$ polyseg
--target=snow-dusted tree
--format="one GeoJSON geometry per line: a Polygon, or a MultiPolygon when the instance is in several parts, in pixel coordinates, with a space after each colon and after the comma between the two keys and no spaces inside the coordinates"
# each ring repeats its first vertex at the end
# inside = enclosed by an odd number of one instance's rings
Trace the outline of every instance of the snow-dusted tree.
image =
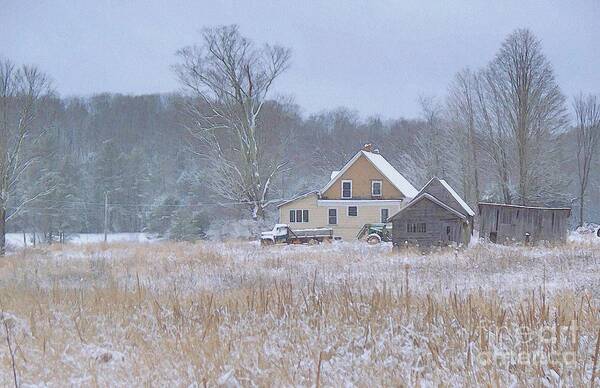
{"type": "Polygon", "coordinates": [[[454,146],[451,136],[451,129],[445,115],[442,105],[434,97],[420,97],[419,102],[421,106],[422,122],[412,144],[405,144],[399,148],[405,151],[393,161],[399,165],[404,173],[417,184],[423,184],[433,177],[455,180],[458,153],[454,146]]]}
{"type": "Polygon", "coordinates": [[[577,141],[577,153],[578,181],[579,217],[579,226],[583,226],[585,196],[589,184],[590,172],[593,163],[598,153],[600,141],[600,103],[596,96],[591,95],[585,96],[582,94],[574,98],[573,104],[576,120],[576,124],[575,129],[577,141]]]}
{"type": "Polygon", "coordinates": [[[422,114],[424,121],[424,125],[417,138],[416,149],[420,155],[418,159],[425,169],[425,175],[429,177],[437,176],[435,177],[445,178],[448,172],[447,143],[448,137],[445,132],[447,128],[443,120],[443,108],[439,102],[434,98],[420,97],[419,101],[421,106],[422,114]]]}
{"type": "Polygon", "coordinates": [[[290,58],[290,49],[275,45],[266,45],[258,47],[240,34],[237,26],[222,26],[203,30],[201,45],[181,49],[178,53],[181,63],[174,67],[181,83],[195,98],[186,106],[192,122],[188,129],[199,144],[198,154],[205,159],[211,187],[224,200],[248,205],[254,219],[264,218],[265,209],[269,204],[269,189],[275,177],[286,165],[280,158],[275,158],[262,150],[258,134],[261,130],[261,111],[273,83],[288,67],[290,58]]]}
{"type": "Polygon", "coordinates": [[[178,241],[193,241],[207,237],[206,236],[207,228],[210,223],[210,220],[205,213],[197,211],[190,211],[190,209],[181,208],[177,210],[173,215],[170,227],[167,233],[169,238],[178,241]]]}
{"type": "Polygon", "coordinates": [[[323,185],[329,180],[331,171],[338,170],[356,154],[357,150],[365,144],[372,140],[367,137],[362,136],[358,131],[360,124],[358,112],[344,108],[338,108],[329,112],[322,112],[318,114],[310,116],[308,120],[310,124],[320,128],[322,130],[315,132],[315,139],[311,141],[312,145],[307,147],[312,154],[311,157],[313,164],[310,168],[316,171],[318,176],[324,179],[323,185]]]}
{"type": "Polygon", "coordinates": [[[542,52],[540,42],[528,29],[519,29],[509,35],[502,45],[500,50],[485,72],[486,96],[492,100],[487,102],[493,113],[493,121],[491,125],[495,126],[495,134],[503,137],[502,139],[492,139],[492,147],[498,146],[495,141],[504,142],[504,137],[509,135],[515,154],[517,183],[516,188],[517,200],[522,204],[551,201],[556,193],[558,167],[553,152],[556,148],[556,135],[567,123],[565,100],[554,77],[552,66],[542,52]]]}
{"type": "Polygon", "coordinates": [[[493,82],[489,81],[490,74],[486,69],[479,72],[476,76],[477,81],[475,84],[476,125],[481,138],[481,147],[484,154],[489,163],[488,165],[482,164],[481,168],[489,171],[489,175],[493,177],[494,187],[493,191],[497,192],[503,202],[508,204],[512,203],[514,195],[511,180],[511,160],[510,155],[512,151],[511,145],[510,134],[504,123],[503,119],[504,111],[501,104],[496,97],[495,89],[493,87],[493,82]]]}
{"type": "Polygon", "coordinates": [[[25,205],[43,193],[37,193],[27,198],[20,198],[9,213],[8,205],[10,197],[14,191],[21,176],[34,162],[35,158],[25,154],[24,150],[35,138],[32,127],[36,119],[37,109],[41,101],[50,93],[48,78],[35,67],[27,66],[18,67],[9,60],[0,60],[0,255],[5,254],[5,228],[6,222],[16,215],[25,205]]]}
{"type": "Polygon", "coordinates": [[[450,86],[447,101],[447,108],[448,120],[452,127],[460,162],[463,191],[468,202],[475,205],[480,198],[479,165],[476,130],[476,100],[477,76],[471,71],[466,69],[456,74],[456,75],[450,86]]]}

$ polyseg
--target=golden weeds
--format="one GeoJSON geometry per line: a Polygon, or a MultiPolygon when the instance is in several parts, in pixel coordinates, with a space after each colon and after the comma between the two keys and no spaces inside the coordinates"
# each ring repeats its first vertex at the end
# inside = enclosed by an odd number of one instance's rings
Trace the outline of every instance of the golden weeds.
{"type": "MultiPolygon", "coordinates": [[[[550,249],[542,267],[533,251],[482,246],[458,254],[401,256],[354,246],[322,251],[320,247],[304,247],[264,249],[243,243],[195,244],[158,243],[150,245],[117,244],[30,250],[4,259],[0,266],[0,297],[4,310],[14,315],[10,339],[14,361],[21,383],[92,385],[162,385],[172,381],[181,384],[302,385],[337,386],[349,381],[359,385],[417,385],[428,381],[438,385],[543,384],[590,385],[596,370],[600,317],[597,288],[547,286],[562,271],[574,271],[584,262],[598,274],[596,252],[586,245],[550,249]],[[522,289],[509,283],[500,289],[486,287],[486,277],[521,271],[542,274],[538,283],[522,289]],[[457,286],[470,276],[479,277],[479,287],[457,286]],[[427,284],[426,278],[443,285],[427,284]],[[353,266],[363,270],[354,274],[353,266]]],[[[0,380],[11,382],[12,364],[6,344],[0,345],[2,360],[0,380]]]]}

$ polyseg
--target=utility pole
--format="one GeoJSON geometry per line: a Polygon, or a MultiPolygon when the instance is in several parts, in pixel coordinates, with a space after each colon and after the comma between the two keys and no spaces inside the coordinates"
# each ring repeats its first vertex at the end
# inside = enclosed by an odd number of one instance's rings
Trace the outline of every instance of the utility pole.
{"type": "Polygon", "coordinates": [[[104,221],[104,240],[105,244],[107,242],[108,228],[108,191],[105,192],[104,221]]]}

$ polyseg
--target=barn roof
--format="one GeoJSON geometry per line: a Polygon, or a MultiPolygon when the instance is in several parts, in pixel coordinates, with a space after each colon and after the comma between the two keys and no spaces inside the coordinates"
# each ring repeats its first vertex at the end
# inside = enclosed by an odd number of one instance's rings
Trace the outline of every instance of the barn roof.
{"type": "Polygon", "coordinates": [[[419,194],[425,192],[427,187],[434,181],[438,181],[448,192],[460,206],[464,212],[470,216],[474,217],[475,213],[468,205],[458,194],[445,180],[434,177],[428,183],[424,185],[419,194]]]}
{"type": "Polygon", "coordinates": [[[339,177],[341,177],[354,163],[361,156],[365,156],[382,175],[405,196],[409,198],[414,198],[418,193],[418,192],[411,183],[394,168],[384,157],[377,153],[361,150],[355,154],[353,158],[348,161],[340,171],[335,174],[331,173],[331,179],[321,191],[322,194],[333,185],[339,177]]]}
{"type": "Polygon", "coordinates": [[[572,209],[567,207],[549,207],[533,206],[517,205],[509,204],[495,203],[483,202],[479,202],[478,206],[495,206],[506,207],[517,208],[530,209],[539,210],[562,211],[567,211],[571,212],[572,209]]]}
{"type": "Polygon", "coordinates": [[[407,209],[424,199],[427,199],[441,207],[456,215],[458,217],[462,219],[466,219],[465,215],[456,210],[442,202],[430,194],[425,192],[420,194],[415,198],[412,201],[399,211],[389,218],[391,220],[395,218],[402,213],[407,209]]]}

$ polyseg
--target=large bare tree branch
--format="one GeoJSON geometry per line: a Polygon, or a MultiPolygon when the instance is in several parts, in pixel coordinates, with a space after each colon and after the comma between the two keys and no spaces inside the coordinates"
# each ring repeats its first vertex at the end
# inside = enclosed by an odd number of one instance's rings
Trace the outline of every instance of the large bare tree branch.
{"type": "Polygon", "coordinates": [[[197,142],[198,148],[196,152],[205,160],[214,192],[223,198],[235,202],[248,204],[254,218],[263,218],[265,207],[270,203],[268,199],[272,179],[283,170],[283,164],[275,156],[262,154],[259,140],[260,124],[260,114],[273,83],[289,66],[290,50],[282,47],[266,45],[259,48],[240,34],[237,26],[224,26],[202,30],[202,45],[187,47],[178,51],[181,63],[174,67],[181,83],[195,98],[193,103],[186,105],[191,124],[187,127],[188,131],[197,142]]]}
{"type": "Polygon", "coordinates": [[[564,129],[567,123],[565,100],[555,80],[551,65],[541,51],[541,44],[529,30],[521,29],[514,32],[508,36],[495,58],[481,74],[477,94],[477,128],[483,136],[482,147],[495,165],[501,189],[505,202],[511,202],[513,197],[522,204],[540,203],[556,201],[560,183],[557,178],[558,163],[552,158],[557,145],[556,138],[559,132],[564,129]]]}
{"type": "Polygon", "coordinates": [[[30,153],[25,156],[24,147],[35,143],[37,138],[32,132],[39,102],[50,93],[49,79],[36,68],[31,66],[23,66],[19,68],[7,60],[1,60],[0,65],[0,115],[1,119],[0,128],[0,255],[4,253],[5,247],[5,222],[14,216],[29,203],[43,195],[47,190],[34,194],[29,198],[23,198],[10,215],[6,214],[10,196],[23,173],[35,162],[36,156],[30,153]]]}
{"type": "Polygon", "coordinates": [[[600,142],[600,103],[596,96],[591,95],[585,96],[581,94],[573,99],[573,105],[576,121],[575,129],[577,144],[576,152],[579,183],[578,187],[579,213],[579,225],[582,226],[584,221],[584,209],[586,192],[588,188],[591,168],[598,151],[600,142]]]}

